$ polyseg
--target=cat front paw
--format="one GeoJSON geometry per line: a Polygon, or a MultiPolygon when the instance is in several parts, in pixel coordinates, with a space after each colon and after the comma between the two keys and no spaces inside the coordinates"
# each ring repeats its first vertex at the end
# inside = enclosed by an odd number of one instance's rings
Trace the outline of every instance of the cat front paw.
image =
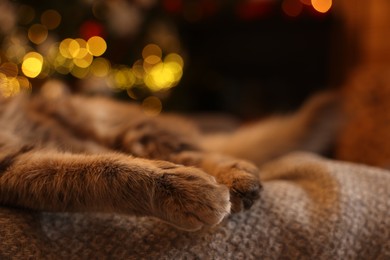
{"type": "Polygon", "coordinates": [[[258,175],[258,171],[257,167],[250,163],[244,160],[232,159],[231,161],[223,163],[219,166],[218,172],[216,175],[218,182],[224,184],[229,188],[230,192],[230,198],[232,205],[231,211],[234,213],[249,209],[251,208],[254,203],[260,196],[260,192],[262,188],[258,175]]]}
{"type": "Polygon", "coordinates": [[[230,213],[231,207],[229,191],[226,186],[218,184],[213,177],[196,168],[182,166],[162,161],[157,161],[156,164],[161,168],[161,172],[156,180],[153,203],[153,214],[157,217],[183,230],[192,231],[198,230],[204,226],[213,226],[219,223],[230,213]]]}

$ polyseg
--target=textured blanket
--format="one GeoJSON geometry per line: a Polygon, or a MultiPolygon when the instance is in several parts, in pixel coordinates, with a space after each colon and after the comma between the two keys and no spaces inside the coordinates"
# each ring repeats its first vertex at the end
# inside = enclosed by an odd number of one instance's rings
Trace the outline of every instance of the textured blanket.
{"type": "Polygon", "coordinates": [[[41,213],[5,208],[0,208],[0,259],[12,258],[17,259],[35,258],[42,259],[277,259],[281,258],[296,259],[390,259],[390,172],[376,168],[324,159],[310,154],[296,153],[264,165],[261,172],[264,188],[261,199],[249,211],[231,216],[217,227],[192,233],[180,231],[153,218],[138,218],[120,215],[94,214],[68,214],[41,213]]]}

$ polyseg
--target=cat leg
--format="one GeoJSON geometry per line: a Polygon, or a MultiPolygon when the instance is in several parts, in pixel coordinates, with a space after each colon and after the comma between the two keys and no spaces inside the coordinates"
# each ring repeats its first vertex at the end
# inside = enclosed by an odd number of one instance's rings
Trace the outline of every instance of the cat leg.
{"type": "Polygon", "coordinates": [[[198,167],[215,177],[218,183],[224,184],[229,188],[230,194],[230,200],[232,204],[232,212],[239,212],[245,209],[249,209],[258,198],[261,188],[259,177],[259,172],[256,166],[249,162],[220,154],[194,151],[185,151],[180,153],[171,155],[170,159],[171,161],[185,165],[190,165],[198,167]]]}
{"type": "Polygon", "coordinates": [[[155,216],[184,230],[196,230],[204,226],[214,225],[219,223],[230,211],[229,193],[226,187],[217,183],[213,177],[196,168],[186,167],[163,161],[154,161],[136,158],[120,154],[90,155],[67,154],[48,151],[30,151],[26,148],[7,152],[0,151],[0,204],[45,211],[93,211],[114,212],[144,216],[155,216]]]}

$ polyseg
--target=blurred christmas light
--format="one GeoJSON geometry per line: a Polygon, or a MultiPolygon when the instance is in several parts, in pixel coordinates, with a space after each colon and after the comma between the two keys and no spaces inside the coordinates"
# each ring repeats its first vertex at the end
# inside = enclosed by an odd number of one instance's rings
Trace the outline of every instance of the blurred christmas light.
{"type": "Polygon", "coordinates": [[[30,41],[36,44],[40,44],[44,42],[47,38],[48,34],[48,30],[47,30],[46,26],[45,26],[41,24],[35,24],[31,26],[28,31],[28,37],[30,41]]]}
{"type": "Polygon", "coordinates": [[[325,13],[330,10],[330,9],[332,5],[332,0],[311,0],[311,3],[314,9],[319,12],[321,13],[325,13]]]}
{"type": "Polygon", "coordinates": [[[16,63],[20,63],[22,60],[22,59],[26,52],[25,48],[21,45],[16,44],[12,45],[11,45],[6,48],[6,53],[5,51],[6,56],[10,58],[10,60],[16,62],[16,63]]]}
{"type": "Polygon", "coordinates": [[[83,67],[73,66],[73,67],[70,73],[77,78],[82,79],[86,78],[87,77],[89,72],[89,68],[87,67],[83,67]]]}
{"type": "Polygon", "coordinates": [[[80,28],[80,36],[85,39],[88,39],[94,36],[98,36],[103,37],[104,33],[104,29],[102,25],[98,22],[90,20],[83,23],[80,28]]]}
{"type": "Polygon", "coordinates": [[[300,0],[301,3],[308,6],[311,6],[311,0],[300,0]]]}
{"type": "Polygon", "coordinates": [[[132,87],[135,83],[136,82],[136,78],[132,70],[125,67],[113,71],[113,78],[114,84],[117,88],[122,89],[128,89],[132,87]]]}
{"type": "Polygon", "coordinates": [[[110,63],[107,59],[103,58],[96,58],[98,59],[94,59],[91,65],[90,70],[91,74],[96,77],[106,77],[109,73],[111,68],[111,64],[110,63]]]}
{"type": "Polygon", "coordinates": [[[41,22],[47,29],[52,30],[56,28],[60,25],[61,19],[62,19],[60,14],[55,10],[49,9],[51,10],[46,10],[41,16],[41,22]]]}
{"type": "Polygon", "coordinates": [[[172,54],[169,54],[165,57],[164,62],[168,63],[170,62],[177,63],[181,68],[185,65],[184,64],[183,58],[179,55],[175,53],[170,53],[172,54]]]}
{"type": "Polygon", "coordinates": [[[101,56],[106,51],[107,47],[107,45],[105,41],[102,37],[98,36],[94,36],[90,38],[89,38],[87,42],[87,48],[90,53],[91,54],[96,57],[101,56]]]}
{"type": "Polygon", "coordinates": [[[28,77],[33,78],[37,77],[40,73],[42,69],[43,63],[43,59],[42,55],[36,52],[30,52],[25,55],[23,59],[22,68],[22,72],[28,77]]]}
{"type": "Polygon", "coordinates": [[[87,52],[87,56],[86,54],[83,58],[77,58],[73,59],[73,61],[75,65],[81,68],[85,68],[89,67],[92,63],[93,59],[93,56],[88,53],[87,52]]]}
{"type": "Polygon", "coordinates": [[[302,11],[303,7],[302,3],[298,0],[284,0],[282,3],[282,9],[285,14],[291,17],[296,17],[300,15],[302,11]]]}
{"type": "Polygon", "coordinates": [[[14,77],[7,77],[5,74],[1,73],[0,74],[0,94],[5,97],[9,97],[14,95],[20,92],[20,85],[18,80],[14,77]]]}
{"type": "Polygon", "coordinates": [[[161,60],[162,55],[162,51],[160,47],[158,45],[154,44],[149,44],[145,46],[142,51],[142,57],[145,59],[150,56],[156,56],[160,58],[161,60]]]}
{"type": "Polygon", "coordinates": [[[7,77],[16,77],[18,75],[19,71],[17,64],[10,62],[4,62],[0,67],[0,73],[4,74],[7,77]]]}
{"type": "Polygon", "coordinates": [[[73,58],[71,53],[73,48],[74,48],[74,45],[79,44],[76,41],[70,38],[65,38],[67,39],[62,40],[59,46],[59,51],[62,56],[66,58],[73,58]],[[71,46],[72,44],[73,46],[73,47],[71,46]]]}
{"type": "Polygon", "coordinates": [[[31,90],[31,85],[30,81],[25,77],[23,76],[19,76],[15,78],[19,81],[18,82],[20,87],[20,89],[31,90]]]}
{"type": "Polygon", "coordinates": [[[35,17],[35,11],[31,6],[25,5],[21,5],[18,9],[17,13],[18,13],[19,24],[20,23],[26,25],[32,22],[35,17]]]}
{"type": "Polygon", "coordinates": [[[162,110],[162,105],[161,101],[157,97],[151,96],[152,97],[147,97],[147,98],[143,100],[142,105],[141,104],[144,113],[149,116],[157,116],[162,110]]]}

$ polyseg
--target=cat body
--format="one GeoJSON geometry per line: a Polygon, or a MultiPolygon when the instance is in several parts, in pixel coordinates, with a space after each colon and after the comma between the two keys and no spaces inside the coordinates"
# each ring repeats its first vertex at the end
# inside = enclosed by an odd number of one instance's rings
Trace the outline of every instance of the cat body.
{"type": "Polygon", "coordinates": [[[85,97],[73,95],[46,96],[42,94],[30,97],[24,95],[0,100],[0,205],[47,211],[97,211],[146,216],[154,216],[185,230],[196,230],[202,227],[218,224],[229,213],[248,209],[258,197],[261,188],[256,165],[294,149],[310,147],[304,139],[306,132],[310,131],[320,108],[329,101],[325,98],[310,102],[297,113],[290,116],[276,117],[264,122],[240,128],[232,133],[203,135],[192,122],[174,115],[164,115],[157,117],[146,117],[138,106],[101,97],[85,97]]]}

